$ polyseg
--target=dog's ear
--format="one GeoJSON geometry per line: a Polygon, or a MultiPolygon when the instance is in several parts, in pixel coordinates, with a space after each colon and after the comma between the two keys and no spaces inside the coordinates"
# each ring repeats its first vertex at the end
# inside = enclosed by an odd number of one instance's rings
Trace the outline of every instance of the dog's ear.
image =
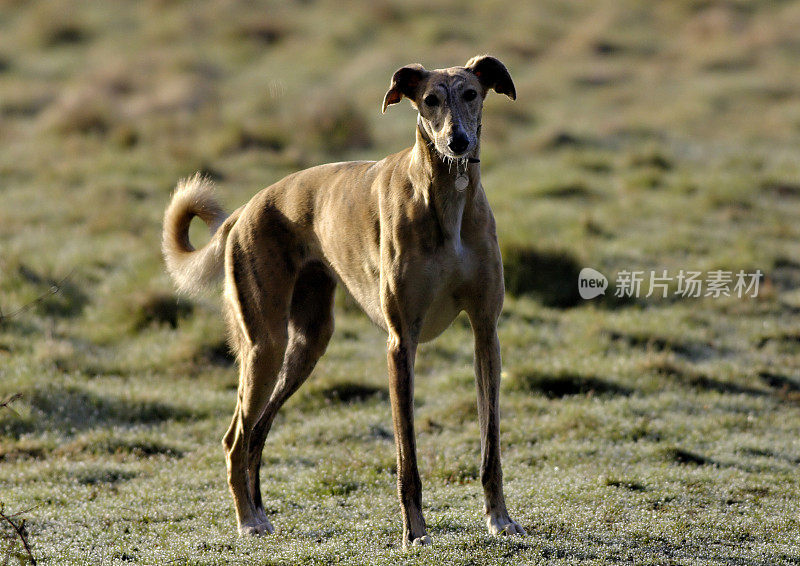
{"type": "Polygon", "coordinates": [[[385,113],[386,109],[390,104],[401,102],[403,95],[414,101],[417,87],[428,73],[421,64],[411,64],[403,67],[397,70],[392,76],[391,85],[384,98],[382,108],[382,113],[385,113]]]}
{"type": "Polygon", "coordinates": [[[517,99],[515,87],[509,72],[503,63],[494,57],[486,55],[472,57],[465,66],[469,70],[477,77],[485,89],[494,89],[497,93],[504,94],[513,100],[517,99]]]}

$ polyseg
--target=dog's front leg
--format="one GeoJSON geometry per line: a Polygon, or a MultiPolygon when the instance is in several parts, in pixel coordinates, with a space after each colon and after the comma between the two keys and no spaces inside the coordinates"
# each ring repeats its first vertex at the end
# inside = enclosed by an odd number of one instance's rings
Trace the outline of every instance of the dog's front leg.
{"type": "Polygon", "coordinates": [[[475,342],[475,365],[482,458],[481,465],[481,481],[484,489],[486,522],[489,532],[493,534],[526,534],[524,529],[509,516],[504,498],[499,435],[499,395],[501,364],[500,349],[496,326],[496,319],[471,318],[475,342]]]}
{"type": "Polygon", "coordinates": [[[388,368],[393,425],[397,456],[398,492],[403,520],[403,547],[430,544],[431,540],[427,534],[425,522],[421,509],[421,484],[417,464],[414,427],[413,397],[414,373],[413,369],[416,351],[416,342],[391,333],[388,343],[388,368]]]}

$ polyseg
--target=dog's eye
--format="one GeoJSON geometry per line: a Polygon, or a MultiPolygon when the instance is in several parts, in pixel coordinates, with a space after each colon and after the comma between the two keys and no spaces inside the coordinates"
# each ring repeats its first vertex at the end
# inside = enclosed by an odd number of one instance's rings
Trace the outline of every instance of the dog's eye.
{"type": "Polygon", "coordinates": [[[469,89],[464,92],[463,96],[464,100],[468,102],[473,100],[476,98],[477,94],[476,90],[473,89],[469,89]]]}
{"type": "Polygon", "coordinates": [[[424,103],[429,106],[438,106],[439,104],[439,100],[435,95],[431,94],[424,98],[424,103]]]}

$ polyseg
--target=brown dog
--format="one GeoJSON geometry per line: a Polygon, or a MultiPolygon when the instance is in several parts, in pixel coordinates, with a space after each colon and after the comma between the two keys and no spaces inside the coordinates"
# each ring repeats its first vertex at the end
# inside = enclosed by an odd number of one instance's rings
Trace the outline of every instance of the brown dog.
{"type": "Polygon", "coordinates": [[[503,495],[499,442],[499,391],[501,364],[496,326],[504,298],[503,273],[494,220],[480,178],[479,154],[482,104],[489,89],[516,98],[515,87],[505,66],[493,57],[479,55],[462,67],[429,71],[416,64],[395,71],[382,109],[407,97],[419,112],[414,146],[376,162],[352,162],[328,164],[297,172],[265,189],[228,217],[214,200],[210,183],[199,176],[180,182],[165,215],[163,245],[168,271],[182,291],[194,291],[214,281],[224,271],[224,303],[231,339],[238,356],[240,375],[237,409],[223,443],[240,532],[247,535],[274,532],[261,501],[259,471],[264,443],[278,409],[305,381],[324,352],[333,331],[333,297],[337,281],[341,281],[370,318],[388,333],[388,364],[392,413],[397,453],[398,490],[403,520],[403,546],[430,543],[421,509],[421,487],[416,458],[413,411],[414,362],[418,343],[432,339],[445,330],[462,310],[467,313],[473,329],[482,457],[481,470],[487,525],[493,534],[524,534],[524,529],[509,517],[503,495]],[[195,251],[188,240],[188,226],[194,215],[203,218],[214,234],[207,246],[195,251]]]}

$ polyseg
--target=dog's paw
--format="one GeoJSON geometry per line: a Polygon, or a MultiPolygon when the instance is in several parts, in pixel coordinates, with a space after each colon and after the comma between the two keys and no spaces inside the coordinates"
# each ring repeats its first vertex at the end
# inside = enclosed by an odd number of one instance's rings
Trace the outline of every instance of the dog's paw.
{"type": "Polygon", "coordinates": [[[509,535],[525,535],[527,534],[523,527],[509,517],[507,513],[498,514],[489,514],[486,520],[488,529],[490,534],[506,536],[509,535]]]}
{"type": "Polygon", "coordinates": [[[271,534],[274,532],[274,528],[268,519],[264,521],[254,524],[244,524],[239,526],[239,532],[240,536],[257,536],[271,534]]]}
{"type": "Polygon", "coordinates": [[[427,546],[432,544],[432,538],[428,535],[423,535],[425,536],[415,538],[412,540],[406,541],[405,548],[414,547],[427,546]]]}

